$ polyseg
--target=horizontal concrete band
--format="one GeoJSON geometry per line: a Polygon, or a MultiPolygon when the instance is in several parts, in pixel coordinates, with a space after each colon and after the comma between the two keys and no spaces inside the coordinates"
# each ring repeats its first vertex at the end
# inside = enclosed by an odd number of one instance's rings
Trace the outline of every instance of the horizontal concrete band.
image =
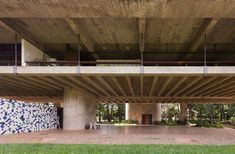
{"type": "Polygon", "coordinates": [[[205,67],[201,66],[144,66],[142,70],[140,66],[83,66],[79,67],[75,66],[20,66],[16,67],[12,66],[0,66],[0,74],[11,74],[34,75],[75,75],[79,74],[90,75],[138,75],[142,73],[144,74],[142,75],[200,75],[204,74],[213,75],[235,75],[235,66],[209,66],[205,67]]]}

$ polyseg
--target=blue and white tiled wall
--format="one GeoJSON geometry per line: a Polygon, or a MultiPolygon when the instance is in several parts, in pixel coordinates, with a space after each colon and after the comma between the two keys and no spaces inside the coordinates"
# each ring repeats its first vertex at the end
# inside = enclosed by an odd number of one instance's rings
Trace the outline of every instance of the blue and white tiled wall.
{"type": "Polygon", "coordinates": [[[36,131],[52,129],[56,129],[58,124],[57,108],[55,107],[43,104],[36,103],[32,103],[18,102],[13,100],[9,100],[3,99],[0,98],[0,135],[8,134],[21,133],[31,132],[36,131]]]}

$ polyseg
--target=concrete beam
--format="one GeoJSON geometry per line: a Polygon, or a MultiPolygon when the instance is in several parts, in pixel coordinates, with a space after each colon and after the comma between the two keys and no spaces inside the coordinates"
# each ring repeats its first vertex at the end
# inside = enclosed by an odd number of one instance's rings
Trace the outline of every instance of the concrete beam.
{"type": "Polygon", "coordinates": [[[145,18],[139,18],[139,48],[140,52],[144,52],[145,39],[146,27],[146,22],[145,18]]]}
{"type": "Polygon", "coordinates": [[[117,78],[115,77],[111,77],[111,79],[113,82],[121,92],[122,92],[123,96],[127,96],[126,92],[125,91],[121,85],[120,84],[117,78]]]}
{"type": "Polygon", "coordinates": [[[78,77],[67,77],[71,80],[80,87],[80,86],[95,94],[98,96],[101,96],[103,94],[101,93],[100,92],[96,90],[92,87],[85,83],[79,80],[78,77]]]}
{"type": "Polygon", "coordinates": [[[132,96],[136,96],[135,95],[132,84],[130,78],[131,77],[126,77],[126,78],[128,85],[129,88],[132,96]]]}
{"type": "MultiPolygon", "coordinates": [[[[205,34],[207,38],[209,36],[211,32],[217,24],[219,21],[219,19],[205,19],[204,25],[200,28],[200,30],[193,40],[192,44],[190,48],[190,52],[195,52],[205,41],[205,34]]],[[[191,53],[187,54],[187,55],[185,59],[191,58],[190,57],[194,54],[191,53]]]]}
{"type": "Polygon", "coordinates": [[[163,86],[163,88],[162,86],[160,90],[157,94],[157,97],[159,97],[163,94],[162,93],[167,87],[171,81],[173,77],[171,76],[169,77],[168,77],[166,81],[163,86]]]}
{"type": "Polygon", "coordinates": [[[209,97],[191,97],[187,96],[183,97],[144,97],[135,96],[133,97],[98,97],[98,101],[108,100],[109,99],[113,101],[113,100],[117,100],[115,101],[119,102],[118,99],[121,99],[127,102],[129,101],[129,103],[138,103],[136,102],[143,103],[165,103],[172,102],[170,103],[188,102],[193,102],[210,103],[233,103],[235,102],[235,98],[231,96],[227,97],[222,96],[220,97],[213,96],[209,97]]]}
{"type": "Polygon", "coordinates": [[[42,50],[43,50],[43,45],[42,43],[37,41],[38,40],[34,40],[31,36],[27,36],[29,35],[27,34],[21,29],[22,30],[17,29],[17,27],[13,27],[10,22],[6,19],[0,19],[0,26],[4,27],[7,30],[13,34],[16,34],[20,37],[18,38],[22,38],[26,40],[34,45],[38,48],[42,50]]]}
{"type": "Polygon", "coordinates": [[[86,46],[89,51],[94,52],[94,42],[90,36],[90,35],[86,33],[86,31],[72,19],[70,18],[65,18],[66,23],[68,24],[77,37],[78,37],[78,34],[80,34],[80,36],[82,43],[86,46]]]}
{"type": "Polygon", "coordinates": [[[215,86],[217,87],[209,90],[208,90],[201,95],[204,96],[205,96],[209,94],[212,95],[218,92],[222,93],[226,88],[227,90],[227,87],[232,87],[230,86],[235,84],[235,83],[234,79],[233,81],[224,83],[223,85],[217,86],[215,86]]]}
{"type": "Polygon", "coordinates": [[[143,97],[144,85],[144,80],[143,82],[144,78],[142,74],[140,77],[140,96],[143,97]]]}
{"type": "Polygon", "coordinates": [[[152,85],[150,91],[149,96],[152,96],[155,88],[156,86],[156,82],[157,84],[158,77],[155,76],[152,82],[152,85]]]}
{"type": "Polygon", "coordinates": [[[209,89],[214,88],[212,89],[217,88],[218,85],[224,82],[225,85],[229,80],[233,78],[234,77],[230,76],[228,77],[218,81],[215,83],[210,85],[205,88],[201,89],[203,90],[198,90],[192,94],[195,96],[197,96],[197,95],[206,93],[209,89]]]}
{"type": "Polygon", "coordinates": [[[209,36],[211,32],[217,24],[219,21],[219,19],[205,19],[206,21],[204,26],[203,24],[203,26],[200,30],[196,37],[195,39],[194,37],[193,43],[190,50],[192,52],[196,51],[200,46],[201,45],[204,43],[204,37],[205,35],[209,36]]]}
{"type": "Polygon", "coordinates": [[[171,87],[171,91],[170,89],[166,95],[165,94],[166,97],[172,94],[170,93],[174,93],[175,90],[181,85],[182,85],[183,81],[184,83],[185,81],[187,78],[188,77],[183,77],[179,82],[178,81],[172,89],[171,87]]]}
{"type": "Polygon", "coordinates": [[[198,83],[189,90],[186,91],[188,92],[186,92],[181,96],[186,96],[192,93],[192,95],[194,95],[193,92],[199,90],[197,89],[201,89],[199,88],[205,86],[208,84],[216,80],[217,76],[214,76],[204,82],[200,84],[198,83]]]}
{"type": "Polygon", "coordinates": [[[1,98],[8,99],[16,100],[19,101],[32,102],[39,103],[37,102],[44,103],[50,103],[52,102],[56,104],[60,104],[63,103],[63,99],[62,97],[54,96],[56,97],[49,96],[51,97],[45,96],[1,96],[1,98]]]}
{"type": "Polygon", "coordinates": [[[198,77],[192,82],[191,82],[184,87],[183,87],[178,91],[176,91],[178,92],[174,94],[174,96],[178,96],[179,95],[189,88],[196,83],[201,79],[202,79],[202,76],[199,77],[198,77]]]}
{"type": "MultiPolygon", "coordinates": [[[[158,75],[171,76],[188,75],[186,76],[195,75],[204,75],[204,67],[202,66],[144,66],[144,71],[143,75],[158,75]]],[[[80,74],[93,76],[94,75],[105,75],[109,76],[122,75],[130,76],[137,75],[139,76],[140,72],[140,67],[136,66],[81,66],[80,74]]],[[[26,67],[17,67],[17,74],[26,75],[65,75],[63,76],[70,75],[77,75],[77,66],[28,66],[26,67]]],[[[208,66],[207,69],[207,75],[235,75],[235,66],[208,66]]],[[[14,72],[14,67],[10,66],[0,66],[0,74],[13,74],[14,72]]]]}
{"type": "Polygon", "coordinates": [[[107,96],[110,96],[109,92],[107,92],[107,91],[103,89],[104,88],[100,86],[94,81],[89,77],[85,77],[81,76],[81,78],[91,85],[93,86],[107,96]]]}
{"type": "Polygon", "coordinates": [[[119,96],[117,92],[113,89],[111,85],[109,85],[109,84],[105,79],[100,76],[97,76],[97,79],[108,89],[110,89],[108,90],[112,92],[112,94],[114,94],[115,96],[119,96]]]}

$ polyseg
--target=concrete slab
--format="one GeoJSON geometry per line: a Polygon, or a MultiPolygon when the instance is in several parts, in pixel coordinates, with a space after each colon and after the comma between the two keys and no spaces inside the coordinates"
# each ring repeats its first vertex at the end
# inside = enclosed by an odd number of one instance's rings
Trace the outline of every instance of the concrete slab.
{"type": "MultiPolygon", "coordinates": [[[[141,71],[140,66],[81,66],[80,69],[76,66],[24,66],[26,67],[21,66],[17,68],[17,74],[33,75],[37,74],[38,75],[75,75],[79,74],[88,75],[140,75],[141,71]]],[[[202,75],[205,73],[208,75],[235,75],[235,66],[208,66],[206,70],[205,70],[203,66],[145,66],[144,69],[143,74],[146,75],[170,75],[168,76],[177,75],[202,75]]],[[[13,73],[14,66],[0,66],[0,74],[8,74],[13,73]]]]}

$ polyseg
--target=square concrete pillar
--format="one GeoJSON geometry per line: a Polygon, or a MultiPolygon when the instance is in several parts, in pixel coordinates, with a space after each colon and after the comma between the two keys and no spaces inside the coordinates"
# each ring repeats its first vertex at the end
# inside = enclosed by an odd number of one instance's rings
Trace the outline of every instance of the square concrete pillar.
{"type": "Polygon", "coordinates": [[[85,129],[86,123],[87,125],[89,121],[91,122],[95,122],[96,120],[96,100],[97,102],[96,96],[82,89],[78,90],[79,89],[69,88],[65,88],[64,91],[64,111],[63,128],[66,130],[80,130],[85,129]]]}
{"type": "Polygon", "coordinates": [[[129,103],[125,103],[125,120],[129,120],[128,114],[129,110],[129,103]]]}
{"type": "Polygon", "coordinates": [[[188,110],[188,104],[186,103],[180,103],[180,111],[179,120],[182,124],[187,122],[188,110]]]}
{"type": "Polygon", "coordinates": [[[156,121],[159,122],[162,120],[161,111],[161,103],[156,103],[156,121]]]}

